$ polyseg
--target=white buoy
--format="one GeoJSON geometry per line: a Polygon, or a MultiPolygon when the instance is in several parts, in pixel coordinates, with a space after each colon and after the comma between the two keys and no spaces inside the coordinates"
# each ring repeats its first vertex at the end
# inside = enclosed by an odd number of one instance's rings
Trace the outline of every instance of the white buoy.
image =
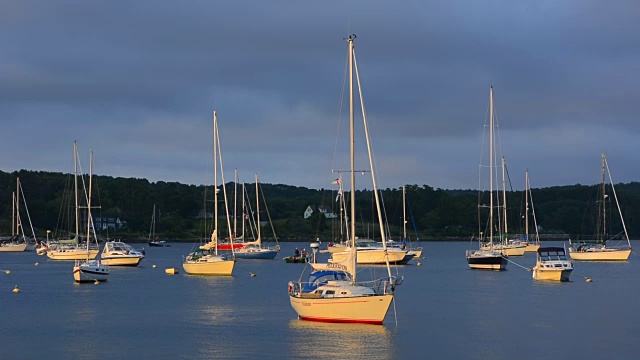
{"type": "Polygon", "coordinates": [[[37,262],[36,261],[35,266],[39,266],[39,263],[37,262]]]}
{"type": "Polygon", "coordinates": [[[99,285],[101,283],[97,280],[95,280],[94,284],[97,285],[99,285]]]}
{"type": "Polygon", "coordinates": [[[251,277],[255,277],[257,275],[255,273],[251,272],[250,275],[251,277]]]}
{"type": "Polygon", "coordinates": [[[7,275],[11,273],[11,271],[9,270],[5,270],[5,272],[7,275]]]}
{"type": "Polygon", "coordinates": [[[417,262],[417,266],[421,266],[421,262],[417,262]]]}
{"type": "Polygon", "coordinates": [[[20,291],[17,284],[16,286],[15,284],[14,290],[13,288],[13,293],[19,293],[20,291]]]}
{"type": "Polygon", "coordinates": [[[154,264],[153,263],[152,268],[156,268],[157,266],[158,265],[154,264]]]}
{"type": "Polygon", "coordinates": [[[592,282],[592,279],[588,277],[586,278],[586,282],[592,282]]]}

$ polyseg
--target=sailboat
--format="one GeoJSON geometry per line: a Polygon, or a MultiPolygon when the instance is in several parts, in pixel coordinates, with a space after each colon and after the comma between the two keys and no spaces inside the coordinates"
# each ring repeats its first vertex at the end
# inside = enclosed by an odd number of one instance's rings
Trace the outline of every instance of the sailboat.
{"type": "MultiPolygon", "coordinates": [[[[406,226],[407,222],[406,217],[406,188],[404,185],[402,189],[403,193],[403,244],[407,244],[407,233],[406,226]]],[[[422,254],[423,248],[419,246],[414,247],[411,243],[408,248],[407,254],[413,258],[420,258],[422,254]]]]}
{"type": "Polygon", "coordinates": [[[222,178],[225,209],[228,228],[230,233],[231,226],[229,219],[229,212],[227,204],[226,187],[224,184],[224,174],[222,171],[222,156],[220,150],[217,115],[215,110],[213,113],[213,120],[214,124],[213,128],[214,180],[214,227],[211,236],[210,241],[187,255],[183,262],[183,268],[187,274],[194,275],[232,275],[235,262],[233,258],[229,259],[226,255],[218,254],[218,250],[217,246],[218,240],[218,188],[217,184],[218,160],[219,155],[222,178]]]}
{"type": "MultiPolygon", "coordinates": [[[[79,244],[79,210],[80,208],[78,198],[78,161],[77,141],[74,141],[74,172],[75,218],[75,234],[74,238],[68,239],[60,239],[56,241],[51,240],[51,244],[48,244],[47,255],[50,260],[83,260],[87,255],[87,249],[81,244],[79,244]]],[[[96,246],[89,245],[89,258],[93,259],[99,254],[99,248],[96,246]]]]}
{"type": "MultiPolygon", "coordinates": [[[[359,90],[360,80],[357,68],[353,43],[355,36],[348,36],[349,65],[350,123],[350,162],[351,166],[350,219],[349,247],[350,257],[343,263],[327,263],[325,269],[314,271],[310,274],[306,282],[300,280],[289,282],[288,290],[291,305],[297,314],[299,319],[324,322],[336,322],[382,324],[394,297],[395,287],[401,283],[403,279],[392,276],[388,260],[386,264],[388,277],[369,282],[357,282],[357,275],[355,223],[356,215],[355,157],[354,112],[354,64],[359,90]]],[[[362,111],[374,194],[383,245],[386,249],[386,241],[374,168],[368,127],[362,94],[360,90],[360,102],[362,111]]]]}
{"type": "Polygon", "coordinates": [[[535,215],[535,211],[530,187],[528,169],[527,169],[525,173],[525,235],[524,242],[526,245],[525,252],[536,252],[540,247],[540,241],[539,237],[537,221],[535,215]],[[535,232],[535,237],[531,240],[529,233],[529,203],[531,204],[532,216],[533,216],[535,232]]]}
{"type": "Polygon", "coordinates": [[[76,260],[73,270],[73,274],[75,281],[79,283],[86,282],[96,282],[107,281],[109,274],[109,268],[102,263],[99,258],[95,259],[91,257],[90,246],[92,233],[97,245],[97,239],[95,235],[95,230],[91,213],[92,183],[93,152],[91,150],[90,157],[89,185],[87,201],[87,228],[85,254],[86,258],[83,260],[76,260]]]}
{"type": "MultiPolygon", "coordinates": [[[[494,153],[495,149],[494,132],[493,92],[493,88],[491,85],[490,90],[489,141],[489,207],[489,213],[487,225],[488,231],[482,231],[482,223],[479,222],[480,231],[479,235],[480,250],[467,250],[466,255],[468,266],[472,269],[495,270],[505,270],[507,265],[507,258],[495,250],[493,242],[494,238],[494,189],[493,185],[494,175],[494,153]],[[483,243],[488,243],[484,247],[483,243]]],[[[481,210],[486,206],[478,203],[478,219],[481,220],[481,210]]]]}
{"type": "MultiPolygon", "coordinates": [[[[493,249],[505,256],[523,256],[526,250],[526,243],[518,239],[509,239],[509,235],[507,217],[506,194],[506,178],[505,173],[506,167],[504,155],[502,157],[502,182],[503,188],[502,190],[503,198],[501,206],[502,212],[502,218],[498,225],[502,228],[502,233],[500,240],[497,244],[493,244],[493,249]]],[[[485,248],[488,248],[488,244],[484,244],[485,248]]]]}
{"type": "Polygon", "coordinates": [[[573,260],[582,261],[627,261],[632,250],[630,241],[611,175],[604,152],[601,157],[602,161],[602,182],[599,193],[599,201],[597,225],[595,240],[591,241],[570,242],[569,252],[573,260]],[[610,184],[610,188],[614,198],[622,226],[622,231],[612,236],[610,230],[612,221],[607,216],[607,205],[610,201],[610,197],[607,193],[607,174],[610,184]],[[616,236],[622,236],[622,240],[618,241],[618,245],[608,245],[616,236]],[[620,244],[626,241],[626,244],[620,244]]]}
{"type": "Polygon", "coordinates": [[[156,206],[154,203],[149,235],[148,240],[148,245],[152,247],[165,247],[170,246],[170,245],[166,243],[166,241],[158,239],[155,234],[156,228],[156,206]]]}
{"type": "MultiPolygon", "coordinates": [[[[274,259],[280,249],[278,245],[274,247],[263,247],[261,237],[260,210],[260,202],[259,183],[258,174],[255,175],[256,185],[256,213],[257,219],[256,223],[257,233],[257,239],[251,244],[235,250],[235,254],[236,258],[249,259],[274,259]]],[[[243,222],[244,220],[244,214],[243,216],[243,222]]]]}
{"type": "Polygon", "coordinates": [[[32,234],[35,242],[35,234],[26,204],[19,177],[16,180],[16,192],[12,192],[12,236],[8,239],[0,242],[0,252],[21,252],[31,250],[31,245],[25,235],[20,212],[20,198],[22,198],[26,211],[27,216],[31,229],[32,234]]]}

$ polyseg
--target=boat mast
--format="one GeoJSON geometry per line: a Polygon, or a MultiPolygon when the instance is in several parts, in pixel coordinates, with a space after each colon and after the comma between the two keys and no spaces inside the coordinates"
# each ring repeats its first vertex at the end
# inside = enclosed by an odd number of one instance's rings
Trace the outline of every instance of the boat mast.
{"type": "Polygon", "coordinates": [[[603,217],[602,215],[603,222],[602,243],[606,243],[607,236],[606,229],[607,231],[606,224],[606,197],[607,199],[606,190],[605,165],[606,161],[605,156],[606,155],[602,154],[602,197],[603,195],[602,202],[602,211],[603,217]]]}
{"type": "Polygon", "coordinates": [[[238,176],[238,172],[237,168],[235,168],[234,177],[234,211],[233,216],[234,220],[233,229],[233,237],[237,237],[237,188],[238,176]]]}
{"type": "Polygon", "coordinates": [[[356,253],[357,255],[355,240],[355,221],[356,217],[355,208],[355,146],[354,123],[354,114],[353,63],[354,48],[353,41],[356,35],[349,35],[348,39],[349,57],[349,101],[350,107],[349,111],[350,127],[350,170],[351,192],[350,196],[351,204],[351,224],[350,250],[351,268],[354,270],[352,274],[352,283],[356,284],[356,253]]]}
{"type": "Polygon", "coordinates": [[[217,117],[215,109],[213,115],[214,122],[213,137],[214,159],[214,213],[214,225],[213,236],[215,236],[215,244],[214,249],[215,255],[218,255],[217,242],[218,244],[218,200],[217,171],[217,117]]]}
{"type": "Polygon", "coordinates": [[[246,217],[245,208],[245,184],[243,181],[242,188],[242,242],[245,242],[244,238],[245,234],[245,215],[246,217]]]}
{"type": "Polygon", "coordinates": [[[16,218],[16,197],[15,192],[12,192],[12,239],[16,234],[16,223],[17,219],[16,218]]]}
{"type": "Polygon", "coordinates": [[[526,234],[525,239],[528,243],[529,239],[529,226],[528,222],[529,202],[529,186],[528,169],[526,169],[525,174],[525,232],[526,234]]]}
{"type": "Polygon", "coordinates": [[[16,180],[15,204],[16,218],[16,234],[17,236],[20,231],[21,226],[19,206],[20,202],[19,200],[20,198],[20,184],[19,177],[17,177],[16,180]]]}
{"type": "Polygon", "coordinates": [[[407,238],[406,231],[406,222],[407,224],[406,217],[406,189],[404,185],[402,189],[403,191],[403,239],[405,242],[407,238]]]}
{"type": "Polygon", "coordinates": [[[87,236],[86,243],[87,259],[87,263],[90,259],[89,248],[90,237],[91,223],[92,219],[91,210],[92,186],[92,176],[93,156],[93,152],[91,149],[90,153],[89,176],[89,188],[87,202],[87,236]]]}
{"type": "Polygon", "coordinates": [[[256,186],[256,202],[257,222],[257,241],[258,246],[261,246],[261,233],[260,216],[259,203],[260,205],[259,196],[259,195],[258,174],[256,172],[255,176],[256,186]]]}
{"type": "Polygon", "coordinates": [[[612,191],[615,199],[619,214],[622,224],[626,239],[628,243],[629,248],[631,248],[630,238],[629,238],[626,226],[618,200],[611,174],[610,170],[606,161],[606,157],[603,153],[603,157],[606,167],[606,168],[612,188],[612,191]]]}
{"type": "Polygon", "coordinates": [[[500,234],[502,239],[504,236],[503,240],[506,245],[508,233],[507,222],[507,217],[506,196],[506,182],[505,169],[506,165],[505,164],[505,159],[503,155],[502,157],[502,174],[503,196],[503,207],[502,205],[503,211],[504,233],[505,234],[500,234]]]}
{"type": "Polygon", "coordinates": [[[489,192],[490,196],[489,219],[489,237],[490,249],[493,250],[493,213],[494,209],[493,202],[493,149],[494,145],[493,138],[493,125],[494,121],[493,116],[493,86],[490,86],[490,128],[489,165],[490,173],[489,192]]]}

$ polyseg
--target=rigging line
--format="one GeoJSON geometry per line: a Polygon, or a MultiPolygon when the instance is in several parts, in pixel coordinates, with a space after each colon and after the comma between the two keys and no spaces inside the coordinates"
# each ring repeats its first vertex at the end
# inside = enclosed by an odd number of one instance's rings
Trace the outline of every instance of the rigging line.
{"type": "Polygon", "coordinates": [[[509,260],[509,258],[501,254],[500,254],[502,258],[503,258],[509,262],[513,264],[530,272],[532,269],[521,265],[513,261],[509,260]]]}
{"type": "Polygon", "coordinates": [[[416,236],[416,241],[420,242],[419,237],[419,236],[416,225],[415,220],[413,216],[412,210],[410,205],[408,201],[407,200],[407,204],[409,209],[410,216],[412,223],[416,236]]]}

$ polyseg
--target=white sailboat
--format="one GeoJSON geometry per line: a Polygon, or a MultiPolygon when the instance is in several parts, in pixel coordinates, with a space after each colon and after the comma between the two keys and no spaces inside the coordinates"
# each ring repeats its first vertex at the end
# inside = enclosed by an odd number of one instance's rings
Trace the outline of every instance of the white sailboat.
{"type": "Polygon", "coordinates": [[[213,130],[214,165],[214,228],[212,232],[210,241],[187,255],[183,262],[183,268],[187,274],[194,275],[232,275],[235,262],[233,258],[229,259],[226,255],[218,254],[218,187],[217,185],[218,161],[219,156],[221,170],[227,225],[231,234],[231,228],[227,203],[226,186],[224,186],[224,177],[222,159],[220,151],[217,117],[216,110],[213,113],[214,131],[213,130]]]}
{"type": "MultiPolygon", "coordinates": [[[[501,206],[503,216],[499,224],[502,230],[502,234],[498,243],[493,245],[493,250],[494,250],[506,256],[523,256],[526,250],[526,243],[517,239],[509,239],[509,235],[507,217],[506,194],[506,178],[505,173],[506,167],[504,155],[502,158],[502,182],[503,190],[502,188],[503,200],[501,206]]],[[[487,243],[484,248],[488,248],[487,243]]]]}
{"type": "MultiPolygon", "coordinates": [[[[495,148],[494,133],[493,89],[491,85],[490,91],[489,140],[489,213],[487,225],[488,231],[482,231],[482,222],[479,223],[479,238],[480,250],[466,250],[466,256],[468,265],[471,269],[494,270],[502,270],[506,269],[507,263],[507,259],[500,253],[495,250],[493,242],[494,238],[494,187],[493,183],[494,175],[494,152],[495,148]],[[488,243],[484,247],[483,243],[488,243]]],[[[478,203],[478,218],[481,219],[481,209],[487,206],[478,203]]],[[[478,188],[481,193],[483,188],[478,188]]]]}
{"type": "Polygon", "coordinates": [[[73,270],[73,274],[75,281],[79,283],[86,282],[100,282],[108,280],[109,272],[109,268],[98,259],[91,258],[90,246],[92,235],[97,245],[97,239],[95,234],[95,230],[91,213],[92,183],[93,152],[91,150],[90,157],[89,186],[87,201],[87,231],[86,235],[85,260],[76,260],[73,270]]]}
{"type": "Polygon", "coordinates": [[[166,241],[158,239],[155,234],[156,228],[156,206],[154,203],[152,217],[150,226],[150,230],[148,240],[148,245],[152,247],[166,247],[170,246],[170,245],[166,243],[166,241]]]}
{"type": "Polygon", "coordinates": [[[632,250],[630,241],[611,175],[606,158],[605,154],[602,154],[602,183],[598,201],[600,202],[598,212],[597,232],[593,241],[570,242],[569,252],[573,260],[582,261],[627,261],[632,250]],[[611,199],[607,192],[607,174],[609,181],[612,194],[616,204],[622,227],[622,231],[617,234],[610,234],[612,221],[607,216],[607,205],[611,199]],[[619,240],[617,245],[608,245],[618,236],[622,236],[622,240],[619,240]]]}
{"type": "MultiPolygon", "coordinates": [[[[272,247],[266,247],[262,245],[261,235],[260,212],[260,198],[258,174],[255,175],[256,187],[256,218],[257,216],[256,226],[257,236],[255,241],[250,244],[235,250],[235,254],[236,258],[247,259],[274,259],[280,249],[279,245],[272,247]]],[[[243,216],[243,222],[244,220],[244,214],[243,216]]]]}
{"type": "Polygon", "coordinates": [[[16,180],[16,192],[12,193],[12,236],[8,239],[0,241],[0,252],[20,252],[33,250],[37,241],[29,213],[19,177],[16,180]],[[20,199],[22,198],[25,208],[28,221],[30,226],[33,239],[33,243],[30,243],[30,239],[27,238],[25,234],[20,211],[20,199]]]}
{"type": "MultiPolygon", "coordinates": [[[[77,142],[74,140],[74,174],[75,224],[75,234],[74,238],[68,239],[60,239],[56,241],[50,238],[50,243],[48,244],[46,253],[48,258],[52,260],[81,260],[86,258],[87,254],[87,250],[84,245],[79,243],[79,207],[80,209],[78,198],[78,159],[77,142]]],[[[93,259],[99,254],[99,248],[96,246],[89,245],[89,258],[93,259]]]]}
{"type": "MultiPolygon", "coordinates": [[[[355,185],[354,110],[354,68],[360,90],[360,81],[356,63],[353,42],[355,35],[348,37],[349,61],[350,115],[350,142],[351,186],[350,199],[351,205],[349,244],[350,254],[348,259],[343,263],[334,263],[326,264],[326,269],[312,272],[306,282],[298,281],[289,282],[289,296],[291,305],[300,319],[313,321],[382,324],[394,297],[395,286],[401,283],[403,279],[392,276],[388,260],[386,263],[387,277],[369,282],[357,282],[357,274],[355,224],[356,205],[355,200],[356,189],[355,185]]],[[[360,101],[363,117],[370,166],[378,218],[382,236],[383,246],[387,248],[374,169],[368,127],[361,90],[360,101]]]]}

